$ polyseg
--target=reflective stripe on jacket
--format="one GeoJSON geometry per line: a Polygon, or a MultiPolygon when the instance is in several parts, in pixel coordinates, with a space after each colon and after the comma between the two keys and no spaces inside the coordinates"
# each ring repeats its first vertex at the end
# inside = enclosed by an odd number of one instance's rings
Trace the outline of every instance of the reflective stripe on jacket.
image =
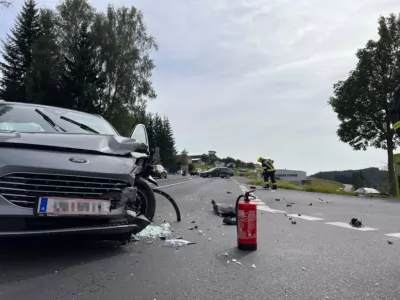
{"type": "Polygon", "coordinates": [[[273,165],[273,162],[271,160],[267,159],[262,162],[262,167],[266,169],[265,170],[266,172],[270,172],[275,171],[275,169],[273,165]]]}

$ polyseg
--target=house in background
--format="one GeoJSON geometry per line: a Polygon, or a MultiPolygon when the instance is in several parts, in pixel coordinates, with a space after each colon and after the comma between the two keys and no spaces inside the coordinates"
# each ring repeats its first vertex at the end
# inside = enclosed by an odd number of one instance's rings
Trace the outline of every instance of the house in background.
{"type": "Polygon", "coordinates": [[[190,155],[188,156],[189,162],[189,163],[196,164],[204,165],[205,163],[201,161],[201,159],[202,155],[190,155]]]}

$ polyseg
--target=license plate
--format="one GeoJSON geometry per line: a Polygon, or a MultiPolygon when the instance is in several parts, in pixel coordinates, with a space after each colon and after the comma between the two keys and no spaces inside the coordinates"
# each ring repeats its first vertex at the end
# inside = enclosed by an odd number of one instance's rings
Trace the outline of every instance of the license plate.
{"type": "Polygon", "coordinates": [[[111,203],[107,200],[89,199],[69,198],[47,197],[40,197],[37,209],[37,213],[40,215],[65,215],[70,216],[76,215],[80,216],[84,215],[101,216],[108,215],[110,212],[110,207],[111,203]]]}

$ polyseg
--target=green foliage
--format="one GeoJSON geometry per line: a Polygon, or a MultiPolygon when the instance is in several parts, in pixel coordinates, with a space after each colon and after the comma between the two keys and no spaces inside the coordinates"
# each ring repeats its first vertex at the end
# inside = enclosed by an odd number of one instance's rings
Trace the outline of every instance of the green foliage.
{"type": "Polygon", "coordinates": [[[336,171],[320,172],[311,176],[317,178],[336,181],[340,182],[344,184],[351,184],[357,187],[370,187],[380,189],[379,187],[383,184],[384,180],[388,178],[388,172],[377,168],[365,168],[367,169],[356,170],[336,171]]]}
{"type": "Polygon", "coordinates": [[[2,73],[0,93],[0,97],[5,101],[36,102],[33,98],[33,94],[35,90],[34,82],[33,57],[32,51],[34,44],[40,36],[41,32],[39,13],[34,0],[27,0],[24,4],[21,12],[18,14],[14,28],[11,29],[11,35],[7,34],[6,40],[3,44],[3,49],[2,53],[4,62],[0,62],[0,69],[2,73]]]}
{"type": "Polygon", "coordinates": [[[105,13],[99,12],[86,0],[63,0],[55,10],[44,9],[39,12],[33,0],[27,0],[3,46],[3,61],[0,65],[3,76],[0,82],[0,95],[5,101],[31,102],[79,110],[101,115],[112,123],[117,130],[124,135],[129,134],[137,117],[137,109],[141,114],[146,108],[146,101],[157,97],[151,82],[152,71],[155,67],[150,57],[151,52],[157,48],[154,38],[148,34],[142,13],[134,7],[116,7],[109,5],[105,13]]]}
{"type": "Polygon", "coordinates": [[[188,164],[188,153],[186,149],[185,149],[177,156],[176,163],[179,167],[187,166],[188,164]]]}
{"type": "Polygon", "coordinates": [[[370,40],[363,49],[358,50],[356,55],[358,60],[355,70],[351,71],[347,79],[340,81],[334,85],[334,96],[330,98],[329,102],[341,123],[337,132],[340,140],[348,144],[355,150],[365,150],[369,147],[381,148],[387,150],[388,156],[389,174],[392,195],[395,193],[394,171],[392,165],[393,151],[397,145],[394,139],[394,132],[390,125],[389,110],[394,91],[400,81],[400,49],[399,45],[400,33],[400,17],[392,14],[387,18],[381,17],[378,22],[378,33],[380,38],[376,41],[370,40]]]}
{"type": "Polygon", "coordinates": [[[195,169],[195,165],[191,163],[188,165],[188,169],[190,173],[191,172],[195,169]]]}

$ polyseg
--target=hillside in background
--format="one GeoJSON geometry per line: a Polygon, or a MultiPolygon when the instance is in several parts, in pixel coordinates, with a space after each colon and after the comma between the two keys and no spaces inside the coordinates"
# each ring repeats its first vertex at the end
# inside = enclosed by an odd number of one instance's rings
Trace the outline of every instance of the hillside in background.
{"type": "Polygon", "coordinates": [[[378,189],[382,191],[386,191],[387,187],[387,171],[381,170],[377,168],[365,168],[367,169],[353,170],[339,171],[335,171],[319,172],[309,177],[311,177],[329,180],[336,181],[340,182],[344,184],[353,184],[356,188],[363,187],[372,187],[378,189]]]}

